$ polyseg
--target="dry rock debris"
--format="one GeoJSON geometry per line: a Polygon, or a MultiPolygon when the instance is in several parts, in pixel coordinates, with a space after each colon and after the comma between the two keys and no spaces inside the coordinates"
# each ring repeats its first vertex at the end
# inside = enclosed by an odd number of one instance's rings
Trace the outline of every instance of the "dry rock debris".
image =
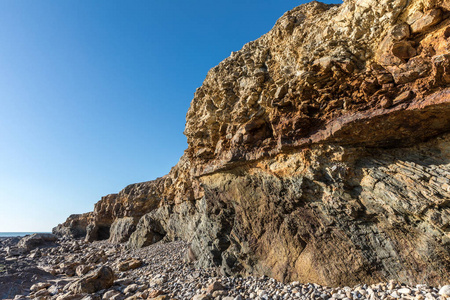
{"type": "MultiPolygon", "coordinates": [[[[184,259],[190,246],[182,241],[166,243],[161,242],[138,249],[131,249],[122,244],[113,244],[106,241],[88,243],[78,240],[63,239],[56,242],[56,246],[41,248],[42,256],[34,260],[28,260],[29,254],[22,258],[22,263],[30,267],[56,271],[53,277],[37,277],[27,282],[23,282],[20,290],[11,291],[0,285],[1,299],[40,299],[45,300],[72,299],[95,300],[106,299],[128,300],[137,299],[213,299],[217,300],[268,299],[282,300],[305,299],[329,300],[346,299],[419,299],[442,300],[448,298],[448,286],[434,287],[423,284],[409,286],[393,281],[376,283],[371,285],[361,284],[352,287],[346,286],[334,288],[311,283],[302,283],[298,282],[282,283],[266,276],[230,277],[220,275],[217,268],[198,268],[184,259]],[[60,264],[69,264],[76,260],[80,265],[86,264],[86,258],[97,252],[105,252],[106,261],[88,264],[92,271],[86,275],[76,275],[69,277],[62,272],[60,264]],[[112,266],[126,260],[130,257],[135,257],[144,263],[140,267],[124,271],[113,271],[112,266]]],[[[15,269],[17,262],[10,261],[6,268],[9,276],[19,273],[15,269]]],[[[0,261],[6,258],[3,243],[0,247],[0,261]]],[[[38,275],[32,271],[21,270],[20,272],[31,272],[30,275],[38,275]]],[[[5,277],[0,272],[0,283],[5,277]]]]}

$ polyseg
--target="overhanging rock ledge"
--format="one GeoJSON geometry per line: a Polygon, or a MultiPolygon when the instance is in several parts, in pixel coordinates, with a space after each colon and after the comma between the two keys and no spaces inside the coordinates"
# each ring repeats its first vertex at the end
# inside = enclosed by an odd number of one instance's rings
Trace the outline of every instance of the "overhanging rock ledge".
{"type": "Polygon", "coordinates": [[[375,282],[392,279],[410,284],[423,283],[438,285],[450,280],[450,4],[448,0],[347,0],[341,5],[328,5],[318,2],[304,4],[284,14],[269,33],[246,45],[209,71],[202,86],[196,91],[187,115],[185,134],[188,140],[188,149],[168,175],[153,181],[130,185],[118,193],[102,197],[91,213],[73,216],[53,230],[58,235],[86,235],[87,240],[108,239],[113,242],[127,242],[129,247],[142,247],[160,240],[182,239],[191,243],[191,255],[198,266],[217,266],[226,274],[262,274],[286,281],[296,280],[333,286],[375,282]]]}

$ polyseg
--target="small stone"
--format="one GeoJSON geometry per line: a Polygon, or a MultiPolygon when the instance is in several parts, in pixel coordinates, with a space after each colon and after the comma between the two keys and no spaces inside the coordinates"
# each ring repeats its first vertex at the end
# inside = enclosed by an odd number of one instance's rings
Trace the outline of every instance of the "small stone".
{"type": "Polygon", "coordinates": [[[151,290],[148,295],[148,298],[154,298],[163,294],[164,294],[164,292],[160,290],[151,290]]]}
{"type": "Polygon", "coordinates": [[[212,293],[212,292],[220,290],[224,290],[226,289],[220,282],[216,281],[214,282],[207,287],[207,291],[208,293],[212,293]]]}
{"type": "Polygon", "coordinates": [[[446,297],[450,296],[450,285],[446,285],[444,286],[439,290],[438,294],[442,296],[446,296],[446,297]]]}
{"type": "Polygon", "coordinates": [[[56,300],[79,300],[83,298],[83,296],[81,295],[75,295],[70,292],[64,294],[62,294],[57,297],[56,300]]]}
{"type": "Polygon", "coordinates": [[[103,294],[103,295],[102,299],[110,299],[116,296],[122,294],[119,291],[115,290],[110,290],[103,294]]]}
{"type": "Polygon", "coordinates": [[[395,291],[391,293],[391,297],[396,298],[400,298],[400,297],[397,292],[398,291],[395,291]]]}
{"type": "Polygon", "coordinates": [[[257,293],[258,296],[261,297],[264,295],[267,295],[267,292],[264,290],[258,290],[257,293]]]}
{"type": "Polygon", "coordinates": [[[41,251],[38,249],[37,249],[32,253],[28,256],[28,257],[33,260],[41,257],[42,255],[41,251]]]}
{"type": "Polygon", "coordinates": [[[132,284],[128,286],[123,290],[124,295],[125,294],[134,292],[138,289],[138,285],[136,284],[132,284]]]}
{"type": "Polygon", "coordinates": [[[401,294],[405,294],[407,295],[411,294],[411,290],[408,288],[402,288],[397,291],[397,292],[401,294]]]}
{"type": "Polygon", "coordinates": [[[346,295],[344,294],[339,293],[335,293],[331,295],[333,296],[332,297],[336,299],[342,299],[346,298],[346,295]]]}
{"type": "Polygon", "coordinates": [[[425,294],[425,298],[427,299],[431,299],[434,300],[435,298],[432,293],[429,293],[429,292],[425,294]]]}
{"type": "Polygon", "coordinates": [[[402,93],[393,100],[393,104],[396,105],[407,101],[413,98],[414,97],[414,93],[411,91],[406,91],[402,93]]]}
{"type": "Polygon", "coordinates": [[[214,298],[215,298],[227,295],[228,294],[227,291],[223,290],[219,290],[212,292],[212,295],[210,295],[214,298]]]}
{"type": "Polygon", "coordinates": [[[383,85],[386,84],[392,83],[394,80],[392,75],[387,73],[383,74],[381,74],[377,76],[377,79],[379,83],[383,85]]]}
{"type": "Polygon", "coordinates": [[[282,99],[286,94],[288,90],[288,86],[286,83],[285,85],[278,87],[275,93],[275,96],[273,96],[277,99],[282,99]]]}
{"type": "Polygon", "coordinates": [[[32,292],[36,292],[42,289],[44,289],[51,286],[51,284],[46,282],[41,282],[36,284],[35,284],[31,286],[30,291],[32,292]]]}
{"type": "Polygon", "coordinates": [[[47,289],[51,295],[55,295],[59,293],[60,292],[60,288],[56,285],[51,285],[53,286],[48,287],[48,289],[47,289]]]}
{"type": "Polygon", "coordinates": [[[167,281],[167,277],[168,276],[159,274],[157,275],[152,279],[150,283],[153,285],[161,285],[167,281]]]}
{"type": "Polygon", "coordinates": [[[118,264],[117,269],[120,271],[126,271],[138,268],[138,267],[142,266],[142,261],[138,259],[129,259],[125,261],[118,264]]]}
{"type": "Polygon", "coordinates": [[[208,300],[212,299],[210,295],[206,294],[198,294],[200,295],[196,295],[191,299],[194,300],[208,300]]]}
{"type": "Polygon", "coordinates": [[[393,100],[388,97],[383,97],[380,102],[380,105],[381,107],[386,109],[392,106],[393,104],[393,100]]]}
{"type": "Polygon", "coordinates": [[[78,267],[77,265],[75,272],[77,276],[82,276],[86,274],[90,271],[91,267],[90,267],[86,265],[79,265],[78,267]]]}
{"type": "Polygon", "coordinates": [[[130,278],[120,278],[122,279],[118,279],[114,281],[114,285],[122,286],[126,286],[132,284],[133,282],[134,281],[130,278]]]}
{"type": "Polygon", "coordinates": [[[450,25],[449,28],[448,26],[444,32],[444,38],[446,39],[450,38],[450,25]]]}
{"type": "Polygon", "coordinates": [[[10,247],[6,247],[7,256],[19,256],[22,254],[22,250],[21,252],[18,247],[14,247],[12,246],[10,247]]]}
{"type": "Polygon", "coordinates": [[[410,25],[413,33],[416,33],[424,31],[439,23],[442,19],[442,13],[441,9],[437,8],[429,11],[423,14],[423,16],[410,25]]]}
{"type": "Polygon", "coordinates": [[[42,289],[38,291],[34,294],[34,297],[46,296],[50,294],[46,289],[42,289]]]}
{"type": "Polygon", "coordinates": [[[416,287],[418,290],[425,290],[428,286],[425,284],[417,284],[416,287]]]}
{"type": "Polygon", "coordinates": [[[391,36],[396,40],[400,40],[404,39],[409,38],[410,34],[410,28],[408,24],[404,23],[396,25],[395,25],[391,31],[391,36]]]}
{"type": "Polygon", "coordinates": [[[388,284],[388,289],[390,290],[394,290],[396,286],[396,284],[394,280],[390,280],[388,284]]]}
{"type": "Polygon", "coordinates": [[[406,41],[398,41],[400,42],[395,42],[392,46],[392,50],[391,50],[393,55],[401,59],[408,59],[414,57],[417,53],[416,49],[412,46],[410,42],[406,41]]]}

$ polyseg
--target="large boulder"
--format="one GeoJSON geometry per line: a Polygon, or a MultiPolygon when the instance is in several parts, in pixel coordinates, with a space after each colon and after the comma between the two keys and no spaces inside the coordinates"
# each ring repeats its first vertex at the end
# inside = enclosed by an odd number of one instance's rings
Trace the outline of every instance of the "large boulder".
{"type": "Polygon", "coordinates": [[[52,234],[42,233],[38,233],[30,235],[24,237],[18,242],[17,247],[23,251],[28,252],[38,247],[45,246],[50,246],[55,244],[53,243],[57,241],[57,239],[58,239],[56,235],[52,234]]]}
{"type": "Polygon", "coordinates": [[[144,247],[150,245],[159,241],[165,236],[165,232],[159,221],[155,217],[153,212],[152,212],[145,215],[140,219],[138,225],[137,223],[136,229],[131,235],[128,242],[128,246],[135,249],[144,247]]]}
{"type": "Polygon", "coordinates": [[[87,293],[89,294],[97,292],[101,290],[110,288],[114,284],[115,276],[114,271],[108,266],[103,266],[90,272],[82,278],[68,284],[64,288],[64,290],[72,291],[75,294],[80,294],[87,293]]]}
{"type": "Polygon", "coordinates": [[[14,256],[19,256],[25,252],[24,249],[19,248],[15,246],[9,246],[5,248],[7,256],[11,257],[14,256]]]}
{"type": "Polygon", "coordinates": [[[130,217],[125,217],[127,218],[121,218],[114,221],[111,226],[110,230],[110,234],[109,241],[113,243],[122,243],[128,241],[129,238],[136,228],[136,222],[134,218],[130,217]]]}

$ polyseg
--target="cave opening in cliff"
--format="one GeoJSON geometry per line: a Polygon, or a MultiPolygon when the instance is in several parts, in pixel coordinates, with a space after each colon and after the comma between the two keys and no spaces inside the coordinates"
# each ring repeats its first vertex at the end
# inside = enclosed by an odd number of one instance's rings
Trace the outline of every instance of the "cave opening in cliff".
{"type": "Polygon", "coordinates": [[[109,239],[110,235],[110,227],[108,226],[99,226],[98,229],[98,233],[97,231],[98,236],[98,240],[105,240],[109,239]]]}

